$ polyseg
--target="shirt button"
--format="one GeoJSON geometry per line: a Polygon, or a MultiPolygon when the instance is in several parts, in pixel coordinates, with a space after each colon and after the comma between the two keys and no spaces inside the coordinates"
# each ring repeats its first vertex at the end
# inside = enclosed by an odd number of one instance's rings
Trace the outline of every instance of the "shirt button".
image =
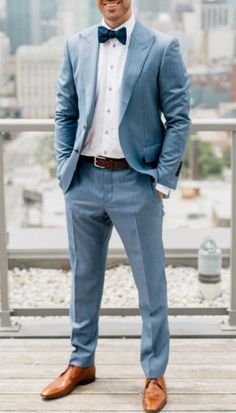
{"type": "Polygon", "coordinates": [[[105,149],[104,152],[105,156],[107,153],[107,151],[105,149]]]}
{"type": "Polygon", "coordinates": [[[110,65],[110,69],[113,69],[114,66],[112,65],[110,65]]]}
{"type": "Polygon", "coordinates": [[[109,87],[109,91],[112,91],[112,87],[109,87]]]}
{"type": "Polygon", "coordinates": [[[109,114],[111,112],[109,108],[107,111],[109,114]]]}
{"type": "Polygon", "coordinates": [[[106,129],[105,134],[108,135],[108,130],[107,131],[106,129]]]}
{"type": "Polygon", "coordinates": [[[113,42],[113,48],[117,47],[116,46],[115,42],[114,44],[113,42]]]}

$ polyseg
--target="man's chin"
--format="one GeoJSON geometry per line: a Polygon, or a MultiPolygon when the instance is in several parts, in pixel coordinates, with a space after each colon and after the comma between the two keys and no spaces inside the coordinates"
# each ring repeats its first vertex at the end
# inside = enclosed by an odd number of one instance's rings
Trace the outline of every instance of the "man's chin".
{"type": "Polygon", "coordinates": [[[115,8],[109,9],[104,8],[106,9],[103,9],[103,14],[106,16],[112,16],[118,18],[120,18],[122,14],[121,9],[120,11],[118,7],[115,8]]]}
{"type": "Polygon", "coordinates": [[[119,20],[121,17],[115,13],[108,12],[110,13],[104,13],[104,17],[110,20],[110,21],[114,21],[114,22],[119,20]]]}

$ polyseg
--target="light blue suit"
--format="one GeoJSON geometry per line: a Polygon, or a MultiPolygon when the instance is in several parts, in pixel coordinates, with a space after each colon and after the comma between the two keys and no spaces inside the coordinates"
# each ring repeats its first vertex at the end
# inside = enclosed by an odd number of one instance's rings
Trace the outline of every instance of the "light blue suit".
{"type": "Polygon", "coordinates": [[[157,182],[174,189],[176,188],[185,148],[189,135],[190,124],[189,111],[189,80],[176,38],[149,29],[136,19],[129,46],[124,72],[120,102],[119,133],[120,143],[125,157],[130,165],[130,170],[111,170],[97,168],[80,157],[94,115],[99,44],[97,38],[98,24],[69,37],[65,43],[63,59],[58,76],[57,104],[55,120],[56,128],[56,138],[55,143],[59,184],[64,193],[70,257],[73,276],[70,312],[72,327],[71,339],[74,349],[69,362],[85,367],[95,362],[95,351],[98,335],[98,315],[102,296],[107,250],[113,224],[115,226],[124,244],[131,266],[139,295],[139,307],[143,322],[141,349],[141,361],[146,377],[158,377],[164,374],[168,362],[169,344],[168,312],[164,252],[162,238],[163,203],[155,188],[157,182]],[[161,120],[161,113],[165,115],[166,123],[161,120]]]}

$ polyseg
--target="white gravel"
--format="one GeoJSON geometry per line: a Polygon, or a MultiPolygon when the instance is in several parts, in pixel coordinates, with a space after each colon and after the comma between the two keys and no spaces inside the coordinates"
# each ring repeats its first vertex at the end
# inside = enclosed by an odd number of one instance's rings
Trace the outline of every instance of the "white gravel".
{"type": "MultiPolygon", "coordinates": [[[[25,269],[13,268],[9,273],[10,302],[11,307],[40,307],[45,306],[50,307],[68,307],[70,298],[71,276],[71,271],[35,268],[25,269]]],[[[168,289],[168,305],[172,307],[185,306],[228,306],[230,293],[230,272],[229,268],[223,268],[221,272],[221,282],[222,294],[213,300],[205,300],[199,289],[199,285],[197,269],[192,267],[174,267],[170,265],[166,267],[166,273],[168,289]]],[[[102,307],[138,307],[138,295],[131,270],[129,265],[119,265],[119,266],[106,270],[105,281],[102,303],[102,307]]]]}

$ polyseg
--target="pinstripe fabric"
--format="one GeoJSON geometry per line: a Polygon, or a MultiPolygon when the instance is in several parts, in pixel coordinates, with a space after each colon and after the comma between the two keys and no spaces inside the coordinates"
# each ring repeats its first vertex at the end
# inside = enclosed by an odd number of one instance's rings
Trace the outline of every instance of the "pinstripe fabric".
{"type": "MultiPolygon", "coordinates": [[[[190,126],[189,109],[190,104],[189,89],[189,78],[180,52],[179,43],[177,39],[168,35],[150,30],[136,19],[135,27],[132,33],[124,71],[121,89],[119,124],[119,138],[123,153],[132,167],[138,171],[151,176],[154,182],[176,189],[179,176],[178,171],[181,163],[188,138],[190,126]],[[166,124],[161,121],[161,112],[165,114],[166,124]]],[[[55,143],[57,162],[57,177],[64,194],[68,190],[81,152],[84,147],[87,135],[91,127],[95,107],[98,54],[97,25],[82,32],[70,36],[65,43],[64,53],[58,77],[57,88],[57,103],[55,120],[56,128],[56,138],[55,143]]],[[[168,198],[169,194],[163,197],[168,198]]]]}
{"type": "Polygon", "coordinates": [[[169,333],[167,311],[167,289],[165,273],[165,259],[162,239],[163,203],[155,188],[156,183],[176,189],[185,148],[189,135],[190,124],[189,111],[189,80],[178,42],[176,38],[149,29],[137,20],[130,41],[122,80],[119,107],[119,136],[121,148],[130,166],[129,170],[110,170],[100,169],[85,161],[80,156],[83,149],[92,123],[96,101],[96,89],[98,58],[97,24],[82,32],[70,36],[65,43],[64,52],[57,83],[57,101],[55,121],[55,146],[57,162],[57,175],[65,200],[68,242],[73,278],[70,310],[71,328],[71,341],[74,347],[70,357],[70,362],[84,367],[94,363],[98,332],[98,315],[102,296],[107,250],[113,225],[117,228],[126,249],[139,295],[139,307],[143,322],[140,360],[146,377],[157,377],[163,375],[167,366],[169,351],[169,333]],[[166,118],[165,125],[160,117],[162,112],[166,118]]]}
{"type": "Polygon", "coordinates": [[[169,353],[169,332],[164,252],[162,239],[163,203],[152,184],[150,176],[138,172],[131,168],[126,170],[112,170],[96,168],[92,163],[81,159],[78,170],[74,177],[70,188],[65,195],[66,214],[71,265],[73,274],[70,311],[71,327],[71,341],[74,348],[69,362],[73,364],[86,367],[92,365],[95,361],[95,353],[98,335],[98,315],[103,292],[104,276],[108,244],[113,226],[117,229],[126,250],[138,291],[140,312],[143,322],[140,359],[146,377],[157,377],[163,375],[167,365],[169,353]]]}

